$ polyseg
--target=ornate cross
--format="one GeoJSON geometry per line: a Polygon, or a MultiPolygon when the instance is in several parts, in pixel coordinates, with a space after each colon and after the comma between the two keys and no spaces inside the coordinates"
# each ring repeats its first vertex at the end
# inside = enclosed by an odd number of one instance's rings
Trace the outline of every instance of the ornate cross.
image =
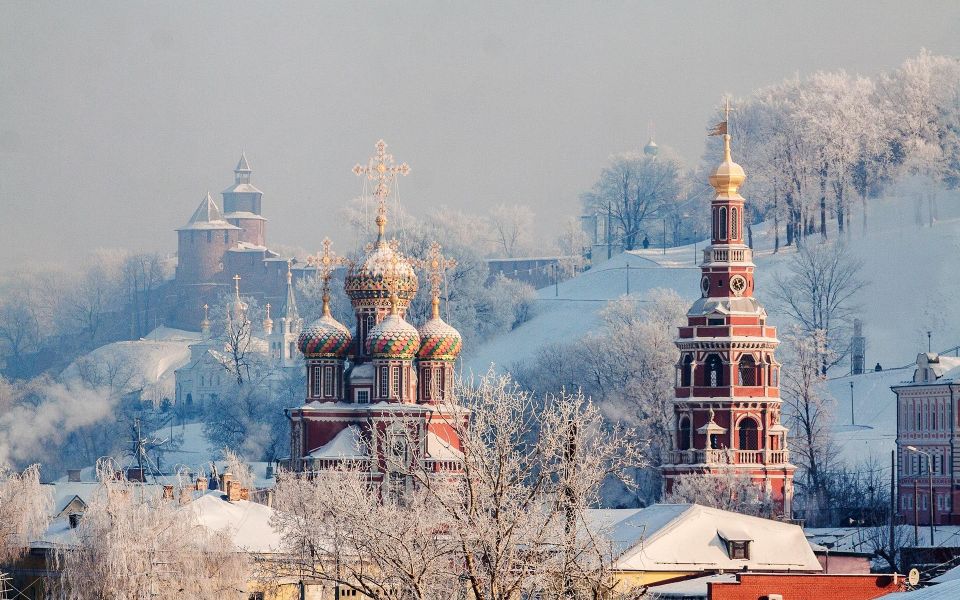
{"type": "Polygon", "coordinates": [[[392,154],[386,153],[387,144],[381,139],[375,144],[376,152],[368,161],[367,166],[356,164],[352,171],[358,176],[366,175],[368,180],[376,182],[374,193],[378,201],[378,207],[377,224],[380,229],[380,238],[386,223],[386,200],[390,192],[390,187],[398,175],[406,176],[410,171],[410,167],[405,163],[396,165],[392,154]]]}
{"type": "Polygon", "coordinates": [[[235,282],[235,289],[237,298],[239,299],[240,295],[239,288],[239,283],[241,279],[242,278],[238,275],[240,274],[234,274],[236,275],[232,278],[235,282]]]}
{"type": "Polygon", "coordinates": [[[416,265],[427,272],[427,278],[431,286],[431,295],[433,299],[438,300],[440,296],[440,288],[443,282],[445,273],[447,269],[455,268],[457,264],[456,260],[452,259],[446,259],[441,252],[441,246],[438,242],[433,242],[430,247],[425,260],[416,261],[416,265]]]}
{"type": "Polygon", "coordinates": [[[308,256],[306,260],[307,264],[318,269],[318,274],[321,278],[323,282],[323,292],[324,296],[328,296],[329,292],[329,284],[334,268],[341,265],[347,265],[351,262],[343,257],[337,256],[331,249],[332,244],[329,238],[324,238],[322,243],[323,251],[314,255],[308,256]]]}

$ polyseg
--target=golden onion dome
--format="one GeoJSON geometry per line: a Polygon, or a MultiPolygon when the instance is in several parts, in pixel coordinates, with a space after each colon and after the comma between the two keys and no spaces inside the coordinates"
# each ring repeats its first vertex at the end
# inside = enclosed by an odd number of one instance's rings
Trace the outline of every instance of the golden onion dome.
{"type": "Polygon", "coordinates": [[[359,263],[350,269],[345,280],[345,290],[354,305],[366,303],[384,306],[388,304],[392,293],[396,293],[401,307],[405,308],[416,294],[418,287],[418,279],[413,267],[407,258],[390,244],[379,239],[376,244],[359,263]]]}
{"type": "Polygon", "coordinates": [[[709,182],[715,189],[717,194],[726,195],[735,195],[746,178],[745,172],[741,166],[732,160],[731,156],[730,143],[731,136],[728,134],[724,134],[724,160],[720,163],[709,177],[709,182]]]}

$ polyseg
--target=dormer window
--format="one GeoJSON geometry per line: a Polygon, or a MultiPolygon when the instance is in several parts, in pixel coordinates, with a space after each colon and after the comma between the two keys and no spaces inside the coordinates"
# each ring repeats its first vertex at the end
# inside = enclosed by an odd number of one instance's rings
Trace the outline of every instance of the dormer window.
{"type": "Polygon", "coordinates": [[[738,559],[749,560],[749,541],[727,541],[728,550],[728,554],[731,559],[738,559]]]}
{"type": "Polygon", "coordinates": [[[724,324],[724,320],[721,316],[721,318],[717,318],[711,317],[712,318],[708,318],[708,323],[707,321],[708,326],[723,326],[724,324]]]}

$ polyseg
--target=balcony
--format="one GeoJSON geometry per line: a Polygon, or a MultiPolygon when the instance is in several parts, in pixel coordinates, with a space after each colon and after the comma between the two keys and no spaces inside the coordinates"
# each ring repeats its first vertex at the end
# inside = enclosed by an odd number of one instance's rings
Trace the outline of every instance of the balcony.
{"type": "Polygon", "coordinates": [[[736,262],[749,262],[753,259],[750,249],[715,248],[709,247],[703,251],[705,262],[721,263],[736,262]]]}
{"type": "Polygon", "coordinates": [[[751,465],[781,465],[789,463],[789,450],[731,450],[723,449],[719,450],[708,449],[704,450],[689,450],[671,451],[667,456],[669,464],[684,465],[738,464],[751,465]]]}

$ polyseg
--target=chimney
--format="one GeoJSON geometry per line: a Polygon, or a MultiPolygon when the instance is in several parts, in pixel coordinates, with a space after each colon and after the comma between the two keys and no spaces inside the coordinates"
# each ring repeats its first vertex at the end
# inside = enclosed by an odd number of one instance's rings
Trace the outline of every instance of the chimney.
{"type": "Polygon", "coordinates": [[[81,482],[81,469],[67,469],[68,482],[81,482]]]}
{"type": "Polygon", "coordinates": [[[202,492],[208,490],[208,479],[202,476],[198,476],[196,480],[195,485],[195,489],[202,492]]]}
{"type": "Polygon", "coordinates": [[[240,488],[239,493],[239,498],[240,500],[249,501],[249,489],[247,488],[240,488]]]}
{"type": "Polygon", "coordinates": [[[189,488],[181,488],[179,498],[179,502],[182,506],[188,503],[192,500],[192,490],[189,488]]]}
{"type": "Polygon", "coordinates": [[[239,484],[231,478],[226,483],[226,490],[227,500],[231,502],[235,502],[241,500],[241,490],[239,484]]]}
{"type": "Polygon", "coordinates": [[[69,519],[69,525],[71,529],[76,529],[80,522],[82,515],[81,513],[70,513],[68,517],[69,519]]]}
{"type": "Polygon", "coordinates": [[[163,487],[163,500],[173,500],[174,494],[174,485],[164,484],[163,487]]]}

